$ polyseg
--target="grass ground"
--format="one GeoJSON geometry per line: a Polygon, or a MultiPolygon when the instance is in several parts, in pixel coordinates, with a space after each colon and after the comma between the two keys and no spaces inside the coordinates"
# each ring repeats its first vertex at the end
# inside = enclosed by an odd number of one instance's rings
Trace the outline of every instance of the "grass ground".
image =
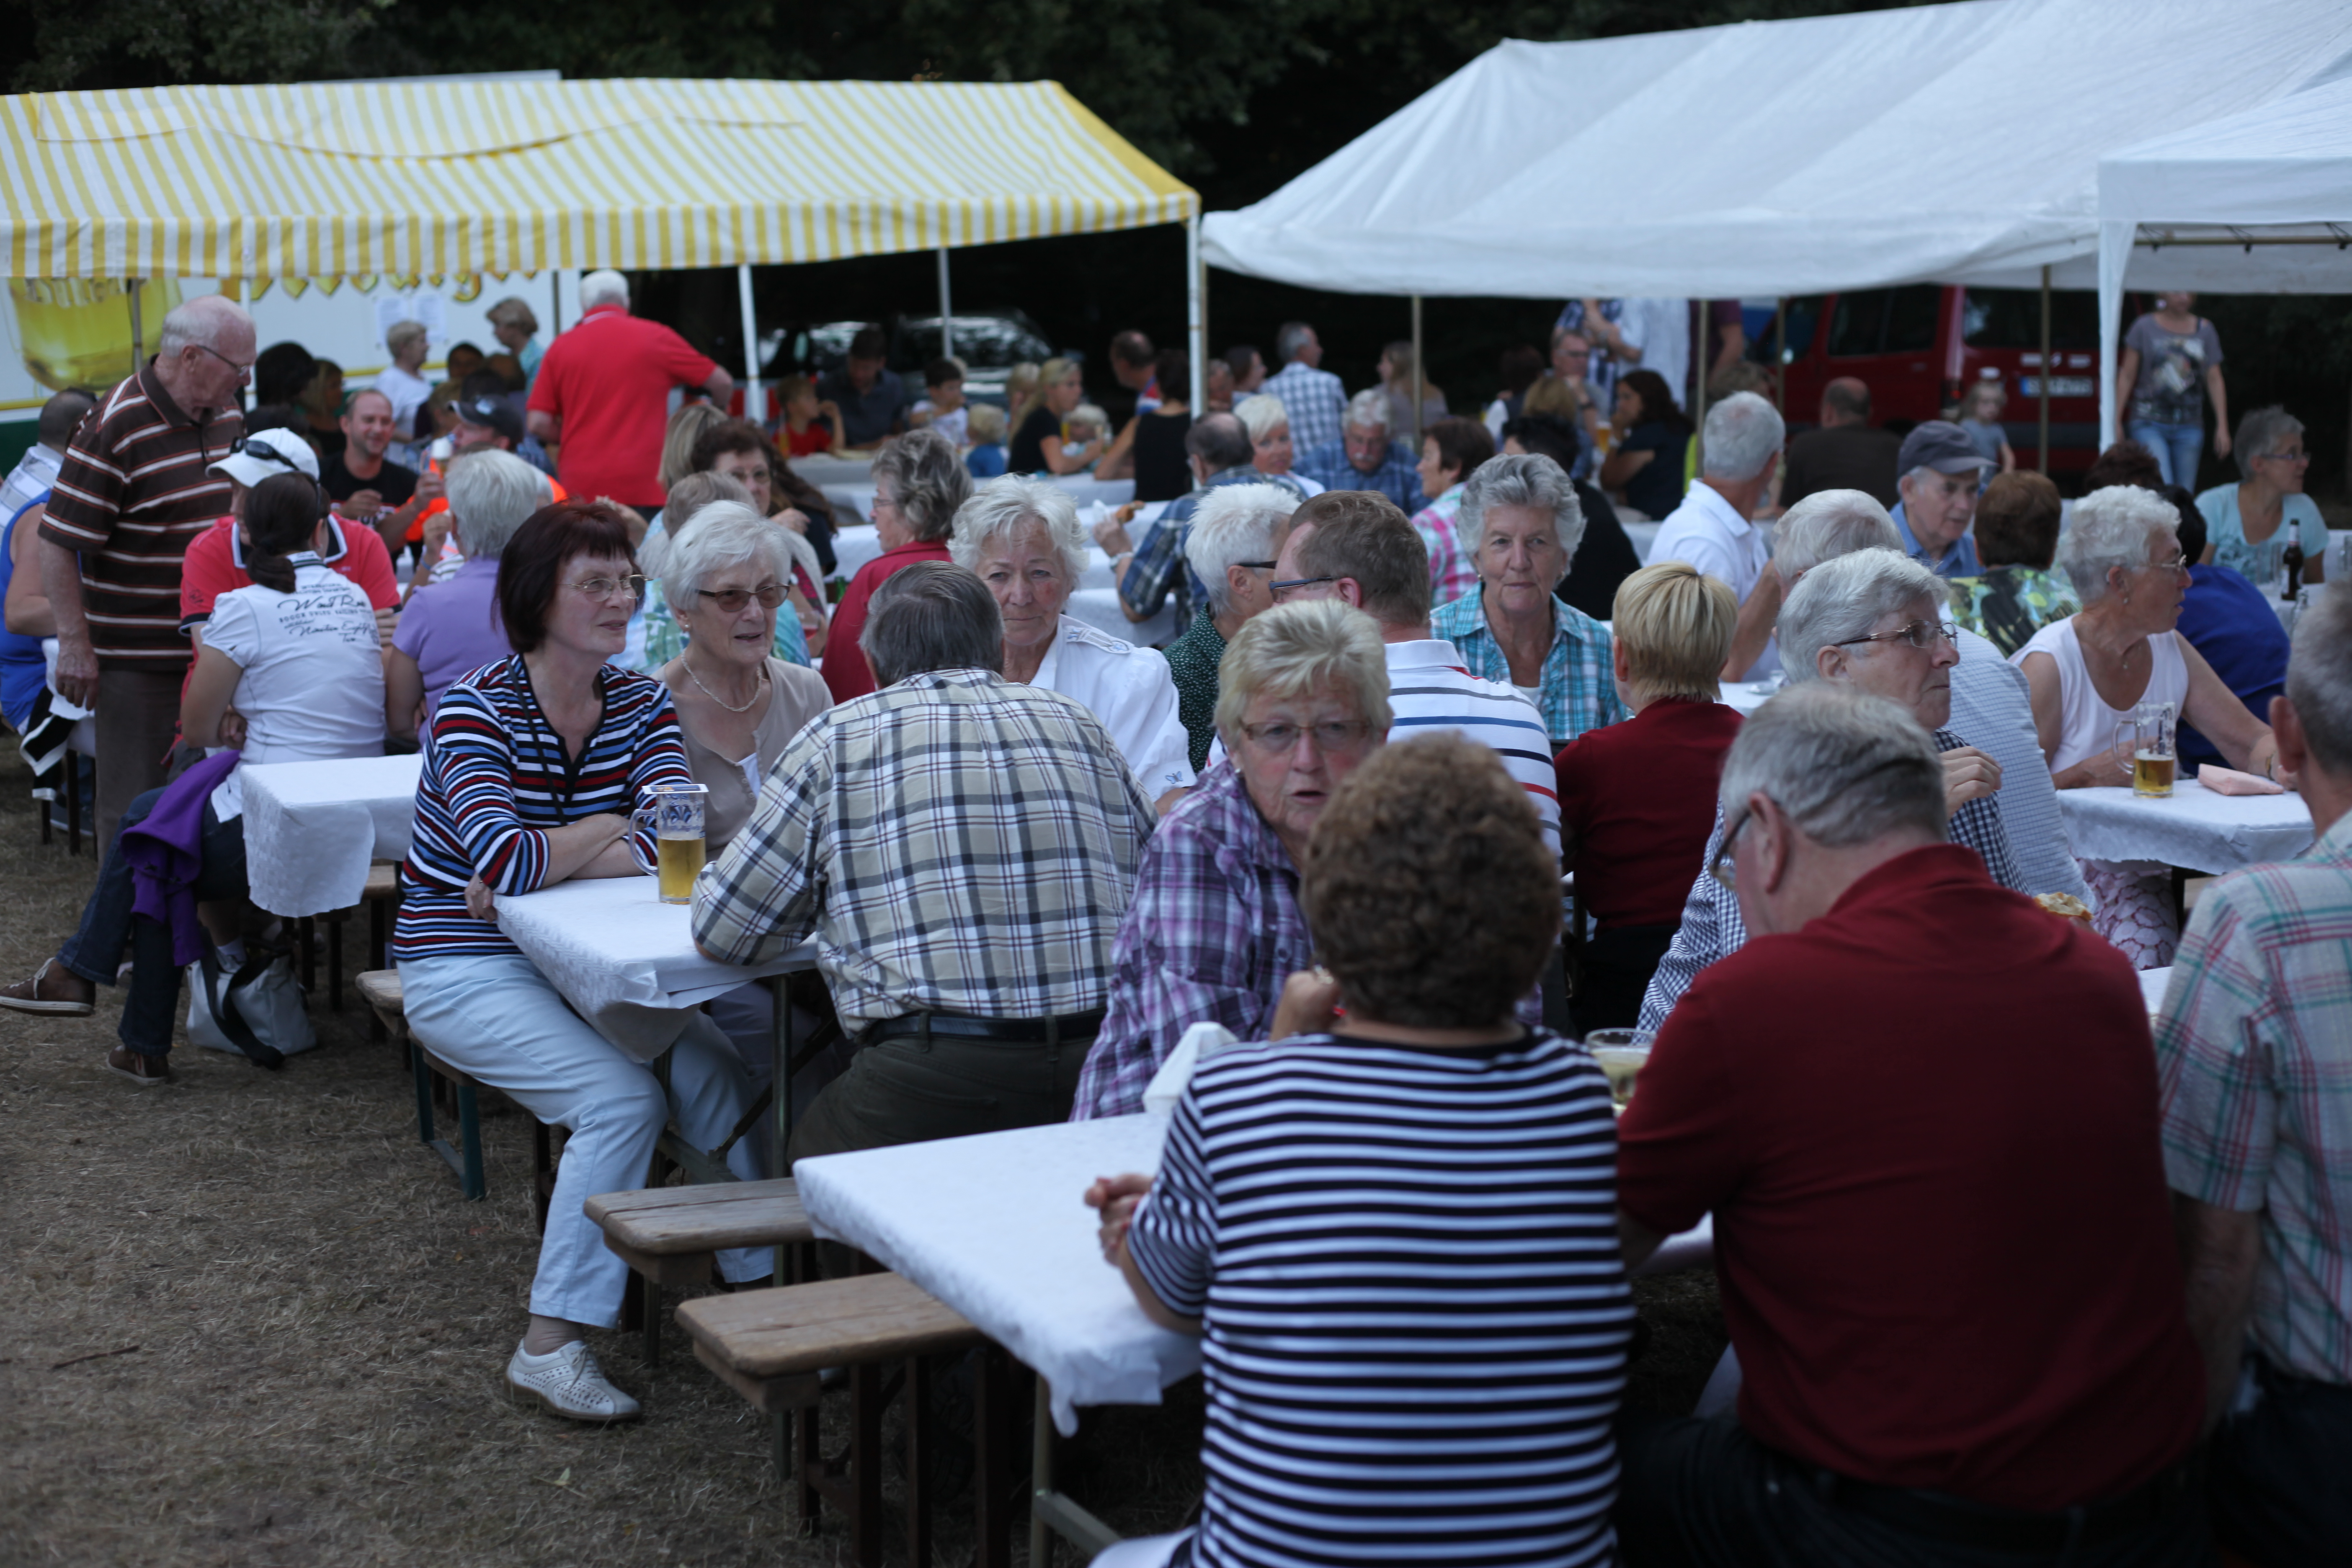
{"type": "MultiPolygon", "coordinates": [[[[506,1404],[499,1374],[520,1331],[536,1246],[529,1200],[530,1126],[513,1114],[485,1119],[490,1197],[473,1205],[415,1137],[413,1093],[390,1046],[368,1042],[357,1007],[339,1016],[314,1000],[322,1045],[275,1074],[180,1044],[173,1086],[143,1090],[101,1070],[120,1001],[105,992],[95,1017],[51,1021],[0,1015],[0,1564],[362,1565],[833,1564],[847,1561],[838,1525],[802,1538],[770,1477],[767,1428],[670,1338],[663,1364],[646,1366],[630,1334],[595,1336],[605,1369],[646,1404],[643,1424],[600,1432],[506,1404]]],[[[1197,1497],[1198,1382],[1172,1390],[1168,1408],[1096,1412],[1066,1464],[1074,1493],[1126,1531],[1172,1528],[1197,1497]]],[[[38,845],[27,776],[10,744],[0,765],[0,978],[26,975],[71,931],[96,873],[93,858],[38,845]]],[[[1646,1338],[1628,1398],[1640,1408],[1688,1409],[1724,1342],[1712,1277],[1698,1274],[1640,1286],[1646,1338]]],[[[941,1510],[941,1563],[969,1557],[968,1503],[941,1510]]]]}

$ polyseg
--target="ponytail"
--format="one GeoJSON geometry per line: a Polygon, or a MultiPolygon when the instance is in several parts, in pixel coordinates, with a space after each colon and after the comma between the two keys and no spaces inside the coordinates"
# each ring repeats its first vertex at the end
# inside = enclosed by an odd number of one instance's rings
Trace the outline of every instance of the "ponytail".
{"type": "Polygon", "coordinates": [[[317,482],[300,472],[272,476],[247,493],[243,519],[248,539],[245,569],[256,584],[279,593],[292,593],[296,579],[289,554],[309,549],[317,525],[325,511],[325,494],[317,482]]]}

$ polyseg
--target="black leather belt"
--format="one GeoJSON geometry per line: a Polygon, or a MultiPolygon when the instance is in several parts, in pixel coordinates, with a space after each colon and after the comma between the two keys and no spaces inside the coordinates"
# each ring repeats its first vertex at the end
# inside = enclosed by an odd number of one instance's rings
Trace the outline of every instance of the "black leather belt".
{"type": "Polygon", "coordinates": [[[864,1033],[862,1044],[895,1038],[930,1037],[1011,1043],[1056,1043],[1064,1039],[1091,1039],[1099,1030],[1106,1010],[1097,1009],[1086,1013],[1037,1019],[1001,1019],[938,1012],[911,1014],[872,1023],[864,1033]]]}
{"type": "Polygon", "coordinates": [[[2185,1461],[2124,1496],[2053,1513],[2031,1513],[1993,1508],[1932,1491],[1891,1488],[1856,1481],[1823,1469],[1815,1473],[1815,1486],[1821,1496],[1833,1506],[1922,1537],[1952,1544],[2020,1553],[2053,1553],[2072,1548],[2090,1548],[2155,1526],[2196,1482],[2191,1463],[2185,1461]]]}

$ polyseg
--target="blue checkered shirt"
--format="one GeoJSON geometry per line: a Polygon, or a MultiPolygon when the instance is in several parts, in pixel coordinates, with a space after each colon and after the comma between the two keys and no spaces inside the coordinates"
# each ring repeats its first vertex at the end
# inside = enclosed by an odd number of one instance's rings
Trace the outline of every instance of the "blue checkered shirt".
{"type": "Polygon", "coordinates": [[[1293,462],[1292,471],[1332,489],[1372,490],[1389,498],[1410,518],[1425,505],[1416,467],[1403,443],[1391,440],[1381,464],[1370,474],[1356,468],[1349,458],[1344,437],[1309,449],[1293,462]]]}
{"type": "Polygon", "coordinates": [[[1286,476],[1270,476],[1247,464],[1221,471],[1204,486],[1174,501],[1149,526],[1116,590],[1130,615],[1141,620],[1156,614],[1181,582],[1187,583],[1192,606],[1206,604],[1205,586],[1190,572],[1184,552],[1190,522],[1207,489],[1235,484],[1265,483],[1280,486],[1304,496],[1304,492],[1286,476]]]}
{"type": "MultiPolygon", "coordinates": [[[[1611,635],[1601,622],[1554,598],[1555,637],[1541,670],[1538,704],[1555,750],[1588,731],[1622,721],[1632,716],[1614,688],[1611,635]]],[[[1440,606],[1433,615],[1433,635],[1453,642],[1470,674],[1508,684],[1513,682],[1507,658],[1488,626],[1483,611],[1483,584],[1451,603],[1440,606]]]]}
{"type": "Polygon", "coordinates": [[[1294,451],[1311,451],[1342,437],[1347,395],[1339,376],[1312,368],[1295,360],[1263,383],[1259,394],[1276,396],[1286,410],[1294,451]]]}

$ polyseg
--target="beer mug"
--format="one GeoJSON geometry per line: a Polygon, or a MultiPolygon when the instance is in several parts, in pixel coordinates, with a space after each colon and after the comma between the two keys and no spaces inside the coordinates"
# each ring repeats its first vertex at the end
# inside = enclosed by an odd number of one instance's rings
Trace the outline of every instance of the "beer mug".
{"type": "Polygon", "coordinates": [[[2174,705],[2168,702],[2145,702],[2136,707],[2132,720],[2117,721],[2115,727],[2116,750],[2123,749],[2125,731],[2130,731],[2132,790],[2137,797],[2168,798],[2174,792],[2176,763],[2174,705]]]}
{"type": "Polygon", "coordinates": [[[1655,1037],[1654,1033],[1636,1028],[1605,1028],[1590,1032],[1583,1041],[1608,1079],[1613,1102],[1621,1109],[1629,1103],[1633,1094],[1639,1071],[1645,1064],[1655,1037]]]}
{"type": "Polygon", "coordinates": [[[642,871],[656,877],[659,900],[668,904],[690,903],[694,883],[705,863],[708,788],[697,783],[649,785],[640,795],[641,804],[632,815],[632,826],[652,832],[656,842],[656,861],[648,864],[632,831],[629,840],[631,851],[642,871]]]}

